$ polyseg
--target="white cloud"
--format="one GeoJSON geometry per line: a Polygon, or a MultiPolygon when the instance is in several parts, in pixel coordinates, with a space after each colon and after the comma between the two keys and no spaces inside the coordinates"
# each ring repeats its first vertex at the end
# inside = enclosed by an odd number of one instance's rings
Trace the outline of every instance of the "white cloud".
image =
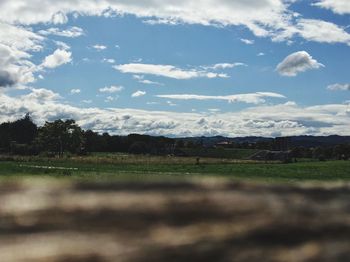
{"type": "Polygon", "coordinates": [[[170,106],[173,107],[178,105],[176,104],[171,101],[167,101],[166,103],[170,106]]]}
{"type": "Polygon", "coordinates": [[[29,94],[21,96],[19,99],[21,99],[25,100],[42,102],[55,101],[62,98],[61,97],[61,96],[53,91],[41,88],[42,89],[31,89],[31,91],[29,94]]]}
{"type": "Polygon", "coordinates": [[[336,24],[320,20],[310,19],[302,19],[298,21],[297,29],[297,33],[302,37],[307,40],[312,41],[323,43],[344,43],[350,45],[350,34],[345,31],[345,29],[340,27],[336,24]]]}
{"type": "Polygon", "coordinates": [[[100,87],[99,92],[104,93],[115,93],[120,92],[125,89],[124,88],[123,86],[109,86],[111,87],[107,87],[101,88],[100,87]]]}
{"type": "Polygon", "coordinates": [[[173,26],[181,24],[182,23],[178,20],[170,18],[164,19],[159,18],[157,19],[147,19],[143,20],[143,23],[150,25],[169,25],[173,26]]]}
{"type": "Polygon", "coordinates": [[[79,89],[71,89],[70,92],[72,94],[77,94],[81,93],[81,90],[79,89]]]}
{"type": "Polygon", "coordinates": [[[337,84],[330,85],[326,88],[329,90],[334,91],[339,91],[337,90],[344,91],[350,91],[350,84],[341,84],[337,83],[337,84]]]}
{"type": "Polygon", "coordinates": [[[131,95],[132,98],[136,98],[139,97],[147,95],[146,94],[146,92],[144,91],[138,90],[140,91],[137,91],[131,95]]]}
{"type": "Polygon", "coordinates": [[[19,26],[16,26],[4,23],[0,21],[0,43],[5,45],[15,50],[28,51],[40,51],[42,48],[41,42],[45,39],[43,37],[31,31],[30,29],[19,26]]]}
{"type": "Polygon", "coordinates": [[[64,0],[57,1],[51,0],[33,0],[24,2],[19,0],[2,0],[0,16],[8,22],[12,23],[17,22],[25,24],[33,24],[43,22],[65,23],[68,20],[66,14],[69,13],[78,12],[82,15],[101,15],[108,9],[121,13],[133,14],[140,17],[154,17],[163,21],[163,23],[170,23],[177,22],[182,23],[210,25],[245,25],[255,32],[260,33],[268,28],[280,23],[281,19],[287,16],[287,4],[280,0],[249,1],[243,0],[211,0],[179,1],[175,2],[171,0],[157,1],[146,1],[110,0],[102,1],[86,0],[82,3],[78,1],[64,0]]]}
{"type": "Polygon", "coordinates": [[[289,44],[293,43],[292,39],[296,36],[302,37],[308,41],[312,41],[322,43],[330,43],[328,44],[341,43],[350,45],[350,34],[343,28],[336,24],[329,22],[321,20],[315,19],[311,19],[297,18],[294,24],[290,24],[282,29],[282,30],[277,32],[272,36],[272,40],[278,42],[285,41],[289,44]]]}
{"type": "Polygon", "coordinates": [[[347,0],[319,0],[313,5],[318,6],[324,8],[329,9],[338,14],[350,14],[350,2],[347,0]]]}
{"type": "Polygon", "coordinates": [[[59,11],[56,13],[52,14],[51,21],[49,22],[52,22],[54,24],[64,24],[68,22],[68,18],[65,13],[64,13],[60,11],[59,11]]]}
{"type": "Polygon", "coordinates": [[[47,121],[51,121],[61,118],[65,119],[70,118],[76,119],[78,124],[85,129],[92,129],[98,132],[108,132],[112,134],[125,135],[133,133],[174,136],[209,136],[220,135],[233,137],[238,136],[272,136],[278,133],[283,136],[298,135],[329,135],[333,134],[344,135],[350,135],[350,114],[348,105],[342,104],[319,105],[308,107],[303,107],[291,102],[275,105],[261,105],[249,107],[235,112],[221,113],[217,112],[209,113],[188,113],[110,108],[106,109],[94,108],[82,108],[62,103],[58,100],[59,95],[47,90],[32,90],[30,94],[20,97],[13,97],[0,93],[0,122],[12,121],[21,117],[29,111],[39,126],[47,121]]]}
{"type": "Polygon", "coordinates": [[[80,37],[80,36],[84,35],[84,30],[81,28],[77,27],[73,26],[75,27],[71,27],[65,30],[61,30],[58,28],[51,28],[44,30],[40,30],[38,33],[42,35],[48,36],[49,35],[53,35],[65,37],[72,38],[80,37]]]}
{"type": "Polygon", "coordinates": [[[105,58],[101,61],[105,63],[114,64],[116,62],[115,59],[107,59],[105,58]]]}
{"type": "Polygon", "coordinates": [[[244,38],[240,39],[241,41],[242,42],[248,45],[252,45],[256,42],[254,40],[246,39],[242,39],[244,38]]]}
{"type": "Polygon", "coordinates": [[[161,83],[145,79],[141,80],[139,80],[140,83],[148,85],[164,85],[161,83]]]}
{"type": "Polygon", "coordinates": [[[196,78],[227,78],[228,75],[221,73],[208,72],[207,70],[191,69],[187,70],[175,67],[176,66],[168,65],[145,64],[135,63],[127,64],[113,66],[114,69],[123,73],[142,74],[146,74],[153,75],[182,80],[196,78]]]}
{"type": "Polygon", "coordinates": [[[258,56],[265,56],[265,53],[261,52],[256,55],[258,56]]]}
{"type": "Polygon", "coordinates": [[[157,97],[162,98],[180,100],[222,100],[227,101],[231,103],[237,103],[239,102],[257,104],[263,103],[266,101],[265,98],[284,98],[286,97],[280,94],[267,92],[256,92],[258,93],[243,94],[239,94],[224,96],[209,96],[203,95],[185,94],[181,94],[161,95],[157,95],[157,97]]]}
{"type": "Polygon", "coordinates": [[[60,49],[57,49],[54,53],[46,57],[40,67],[43,68],[49,68],[51,69],[56,68],[63,65],[71,62],[72,60],[71,55],[72,57],[72,53],[68,51],[60,49]]]}
{"type": "Polygon", "coordinates": [[[241,66],[247,66],[246,64],[239,62],[235,63],[220,63],[210,66],[205,66],[202,68],[207,69],[220,70],[220,69],[224,70],[225,69],[229,69],[241,66]]]}
{"type": "Polygon", "coordinates": [[[61,41],[54,41],[55,43],[59,48],[59,49],[68,50],[70,49],[70,46],[67,44],[61,41]]]}
{"type": "Polygon", "coordinates": [[[108,96],[107,98],[106,96],[105,102],[107,103],[112,102],[118,99],[120,97],[116,96],[114,97],[112,96],[108,96]]]}
{"type": "Polygon", "coordinates": [[[108,48],[106,47],[108,46],[103,45],[99,45],[97,44],[93,46],[92,47],[98,51],[102,51],[108,48]]]}
{"type": "Polygon", "coordinates": [[[292,54],[288,56],[278,65],[276,69],[279,73],[281,75],[291,77],[297,76],[299,73],[304,72],[308,70],[314,69],[318,69],[322,67],[324,67],[324,65],[320,63],[316,60],[312,58],[312,56],[305,51],[300,51],[292,54]]]}
{"type": "Polygon", "coordinates": [[[36,69],[35,65],[29,61],[30,55],[27,53],[8,46],[4,45],[0,43],[0,87],[8,87],[13,86],[19,84],[25,84],[29,83],[34,82],[35,79],[33,73],[36,69]]]}
{"type": "MultiPolygon", "coordinates": [[[[64,0],[57,1],[51,0],[33,0],[29,1],[17,0],[1,0],[0,16],[2,21],[7,23],[28,25],[42,23],[47,23],[62,24],[68,21],[67,14],[74,14],[95,16],[99,16],[103,15],[109,17],[113,14],[132,14],[145,20],[152,24],[168,24],[172,25],[185,23],[190,24],[199,24],[207,26],[215,26],[219,27],[232,26],[244,26],[251,30],[257,37],[270,37],[275,40],[284,41],[289,41],[299,30],[297,17],[301,15],[289,10],[289,5],[297,0],[263,0],[259,1],[245,0],[198,0],[178,1],[168,0],[158,1],[154,0],[140,1],[118,0],[107,0],[103,1],[87,0],[82,3],[78,1],[64,0]]],[[[315,4],[321,7],[329,8],[339,13],[349,13],[349,4],[347,0],[318,0],[315,4]]],[[[318,37],[313,37],[313,41],[319,41],[321,38],[323,43],[326,38],[322,38],[318,37]]],[[[304,36],[301,32],[299,36],[304,36]]]]}
{"type": "Polygon", "coordinates": [[[148,85],[164,85],[161,83],[149,80],[144,78],[144,76],[140,75],[135,75],[132,77],[140,83],[148,85]]]}
{"type": "Polygon", "coordinates": [[[33,74],[37,67],[30,61],[31,55],[30,53],[40,51],[42,47],[41,43],[45,38],[34,33],[29,29],[18,26],[15,26],[4,23],[0,20],[0,87],[7,86],[14,86],[20,84],[27,84],[35,81],[35,78],[33,74]]]}

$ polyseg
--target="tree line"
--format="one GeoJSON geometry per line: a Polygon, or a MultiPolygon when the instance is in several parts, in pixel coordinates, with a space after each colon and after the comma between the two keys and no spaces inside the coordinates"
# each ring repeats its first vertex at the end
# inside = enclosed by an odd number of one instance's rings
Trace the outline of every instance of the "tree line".
{"type": "Polygon", "coordinates": [[[172,151],[174,140],[166,137],[155,137],[143,135],[132,134],[128,136],[113,136],[106,133],[101,134],[88,130],[83,130],[73,119],[63,120],[58,120],[51,122],[46,122],[43,126],[39,127],[34,123],[29,114],[22,118],[12,122],[8,122],[0,124],[0,153],[4,154],[27,155],[32,155],[45,154],[48,156],[57,156],[61,157],[65,154],[83,155],[92,152],[117,152],[137,154],[166,154],[172,151]]]}
{"type": "MultiPolygon", "coordinates": [[[[0,154],[29,155],[36,155],[43,154],[47,156],[57,156],[61,157],[66,154],[83,155],[92,152],[115,152],[137,154],[168,155],[177,155],[186,156],[185,149],[187,148],[206,149],[201,140],[195,142],[189,139],[172,139],[172,138],[133,134],[126,136],[111,135],[107,133],[100,134],[91,130],[84,130],[72,119],[47,122],[42,126],[38,127],[33,121],[28,113],[22,118],[12,122],[7,122],[0,124],[0,154]]],[[[293,146],[289,148],[293,157],[298,158],[313,158],[321,160],[330,159],[350,159],[350,144],[339,144],[331,146],[319,146],[315,147],[293,146]]],[[[281,138],[268,141],[258,141],[255,143],[231,143],[224,149],[245,149],[276,150],[276,145],[279,145],[281,138]]]]}

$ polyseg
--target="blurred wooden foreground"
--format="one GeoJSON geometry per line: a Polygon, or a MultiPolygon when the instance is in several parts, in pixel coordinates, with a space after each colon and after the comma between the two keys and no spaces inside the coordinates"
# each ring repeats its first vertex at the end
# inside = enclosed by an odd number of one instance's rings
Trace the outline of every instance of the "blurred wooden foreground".
{"type": "Polygon", "coordinates": [[[261,185],[216,181],[206,182],[110,183],[30,182],[1,182],[0,187],[0,261],[31,261],[36,262],[63,261],[222,261],[350,261],[350,184],[308,186],[286,185],[261,185]]]}

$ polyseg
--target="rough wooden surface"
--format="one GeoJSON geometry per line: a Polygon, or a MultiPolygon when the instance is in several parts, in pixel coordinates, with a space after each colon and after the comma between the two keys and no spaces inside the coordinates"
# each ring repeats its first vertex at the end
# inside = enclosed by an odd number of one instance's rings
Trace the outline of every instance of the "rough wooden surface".
{"type": "Polygon", "coordinates": [[[0,183],[0,261],[33,261],[37,262],[60,261],[227,261],[350,261],[350,185],[326,186],[301,186],[257,185],[227,182],[135,183],[92,184],[86,183],[58,183],[0,183]]]}

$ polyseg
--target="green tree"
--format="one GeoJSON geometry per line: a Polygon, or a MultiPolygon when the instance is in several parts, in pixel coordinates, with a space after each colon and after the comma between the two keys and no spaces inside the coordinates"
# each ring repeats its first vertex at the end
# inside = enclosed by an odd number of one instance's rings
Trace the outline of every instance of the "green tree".
{"type": "Polygon", "coordinates": [[[24,118],[18,120],[10,124],[10,132],[12,141],[16,141],[19,144],[29,144],[33,142],[37,135],[38,129],[36,125],[32,120],[29,113],[27,113],[24,118]]]}
{"type": "Polygon", "coordinates": [[[42,150],[57,154],[62,157],[65,152],[69,152],[75,154],[82,152],[84,145],[83,131],[75,122],[74,120],[68,120],[64,121],[60,120],[57,120],[53,122],[46,122],[44,126],[39,129],[38,143],[42,150]]]}

